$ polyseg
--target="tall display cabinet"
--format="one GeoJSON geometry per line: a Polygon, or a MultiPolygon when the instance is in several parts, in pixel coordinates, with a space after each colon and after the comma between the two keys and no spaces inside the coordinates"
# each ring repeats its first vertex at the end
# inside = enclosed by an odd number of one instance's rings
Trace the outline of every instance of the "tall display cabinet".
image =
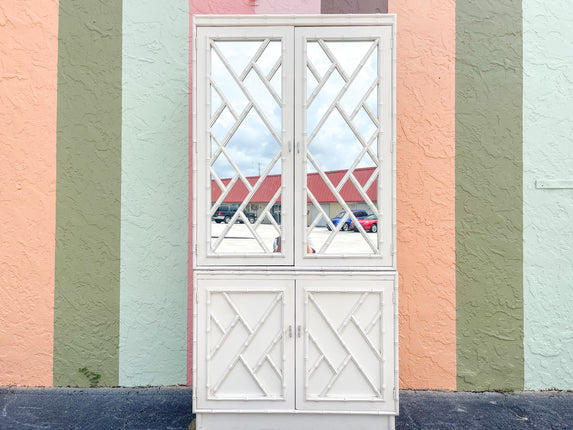
{"type": "Polygon", "coordinates": [[[193,16],[193,246],[194,254],[193,365],[194,407],[197,429],[298,429],[391,429],[398,410],[398,373],[397,296],[395,193],[395,17],[391,15],[310,15],[220,16],[193,16]]]}

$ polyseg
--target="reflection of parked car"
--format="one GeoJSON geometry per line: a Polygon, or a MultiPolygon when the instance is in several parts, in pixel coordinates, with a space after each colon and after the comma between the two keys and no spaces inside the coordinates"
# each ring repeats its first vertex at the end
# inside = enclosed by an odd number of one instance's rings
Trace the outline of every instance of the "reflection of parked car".
{"type": "MultiPolygon", "coordinates": [[[[221,205],[213,215],[211,219],[217,223],[226,222],[224,223],[229,223],[231,219],[237,210],[238,208],[226,205],[221,205]]],[[[252,225],[255,221],[257,216],[253,213],[244,211],[243,212],[252,225]]],[[[243,219],[238,216],[237,221],[242,223],[243,219]]]]}
{"type": "MultiPolygon", "coordinates": [[[[341,219],[346,215],[346,211],[342,211],[333,218],[331,220],[335,227],[336,226],[337,226],[341,219]]],[[[357,219],[361,219],[368,216],[367,212],[363,210],[353,210],[352,212],[357,219]]],[[[348,217],[345,222],[345,223],[341,228],[341,230],[346,231],[350,229],[351,219],[352,218],[348,217]]],[[[330,226],[328,224],[327,226],[328,230],[330,230],[330,226]]]]}
{"type": "MultiPolygon", "coordinates": [[[[377,232],[377,225],[378,219],[376,215],[372,214],[364,218],[358,219],[358,223],[363,227],[365,231],[369,231],[375,233],[377,232]]],[[[354,223],[350,223],[350,228],[356,232],[358,232],[359,231],[357,227],[354,223]]]]}

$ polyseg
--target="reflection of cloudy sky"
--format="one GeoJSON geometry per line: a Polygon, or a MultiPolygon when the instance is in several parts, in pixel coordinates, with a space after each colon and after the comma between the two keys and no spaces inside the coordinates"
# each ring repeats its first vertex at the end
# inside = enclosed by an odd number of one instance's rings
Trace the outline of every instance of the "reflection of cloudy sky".
{"type": "MultiPolygon", "coordinates": [[[[245,176],[256,176],[263,172],[279,149],[279,144],[269,129],[252,108],[227,145],[226,150],[245,176]]],[[[339,113],[334,109],[310,144],[309,149],[324,171],[349,168],[363,148],[354,133],[339,113]]],[[[213,51],[211,67],[212,79],[224,98],[239,116],[250,101],[217,54],[213,51]]],[[[280,106],[254,71],[249,71],[243,83],[265,116],[277,136],[281,136],[281,115],[280,106]]],[[[347,115],[351,115],[377,77],[377,54],[376,49],[366,61],[358,75],[340,100],[340,104],[347,115]]],[[[344,84],[343,76],[335,71],[325,83],[322,89],[307,110],[307,137],[311,135],[344,84]]],[[[351,75],[358,66],[371,46],[372,42],[347,41],[343,42],[326,42],[329,48],[347,75],[351,75]]],[[[225,42],[217,45],[237,75],[241,74],[260,45],[260,41],[244,42],[225,42]]],[[[332,63],[317,42],[309,42],[307,49],[308,58],[322,78],[332,63]]],[[[360,108],[353,120],[353,124],[365,141],[369,141],[377,130],[365,109],[360,108]]],[[[226,108],[212,127],[213,134],[222,142],[236,121],[230,111],[226,108]]],[[[258,62],[266,76],[280,55],[280,42],[272,42],[258,62]]],[[[236,172],[222,153],[214,163],[214,169],[220,178],[233,177],[236,172]]],[[[377,96],[375,88],[366,99],[366,104],[373,115],[377,116],[377,96]]],[[[308,69],[307,72],[307,98],[318,84],[308,69]]],[[[211,89],[212,114],[224,101],[211,89]]],[[[272,80],[273,87],[280,98],[280,68],[272,80]]],[[[357,167],[370,167],[376,165],[367,153],[357,167]]],[[[280,173],[280,159],[270,173],[280,173]]],[[[212,154],[219,147],[212,143],[212,154]]],[[[375,142],[372,149],[376,152],[375,142]]]]}
{"type": "MultiPolygon", "coordinates": [[[[279,105],[257,73],[252,69],[243,80],[244,86],[268,122],[268,127],[256,111],[252,108],[224,148],[245,176],[256,176],[264,171],[281,147],[269,129],[269,125],[277,136],[281,137],[281,111],[279,105]]],[[[249,98],[233,77],[217,54],[213,51],[212,60],[212,80],[231,107],[240,115],[249,102],[249,98]]],[[[237,76],[241,74],[262,43],[261,41],[219,42],[217,45],[237,76]]],[[[264,75],[268,74],[280,56],[280,42],[271,42],[259,59],[257,63],[264,75]]],[[[236,121],[230,111],[226,107],[213,126],[212,131],[219,141],[223,141],[236,121]]],[[[220,178],[233,177],[237,173],[222,153],[214,163],[214,169],[220,178]]],[[[216,91],[212,88],[212,113],[216,111],[222,101],[216,91]]],[[[280,86],[280,68],[272,81],[275,92],[281,97],[280,87],[276,87],[278,82],[280,86]]],[[[274,166],[270,173],[280,173],[280,159],[274,166]]],[[[219,147],[213,142],[212,153],[219,147]]]]}
{"type": "MultiPolygon", "coordinates": [[[[363,147],[354,133],[339,112],[335,109],[330,114],[310,144],[308,149],[324,171],[348,169],[358,156],[363,147]]],[[[377,75],[377,54],[375,50],[369,57],[356,77],[340,100],[341,107],[348,116],[352,114],[375,80],[377,75]]],[[[345,83],[342,75],[334,71],[307,110],[307,134],[311,136],[345,83]]],[[[330,42],[326,43],[344,71],[348,76],[352,75],[373,43],[369,42],[346,41],[348,42],[330,42]]],[[[308,46],[308,59],[319,73],[322,78],[332,63],[317,42],[311,42],[308,46]]],[[[352,121],[355,128],[365,141],[369,141],[377,129],[365,110],[361,107],[352,121]]],[[[373,115],[377,115],[376,92],[376,87],[365,100],[373,115]]],[[[375,165],[370,156],[366,153],[357,167],[371,167],[375,165]]],[[[307,69],[308,82],[313,83],[312,73],[307,69]]],[[[315,88],[311,87],[307,92],[307,98],[315,88]]],[[[372,148],[376,154],[376,144],[372,148]]],[[[309,166],[310,172],[316,171],[309,166]]]]}
{"type": "MultiPolygon", "coordinates": [[[[231,157],[245,176],[257,176],[264,171],[280,148],[279,144],[268,130],[256,112],[251,111],[225,147],[231,157]]],[[[220,178],[225,178],[235,176],[235,171],[222,154],[221,154],[214,164],[214,170],[220,178]]],[[[280,158],[271,170],[271,174],[276,174],[280,173],[280,158]]],[[[212,151],[216,151],[216,144],[212,151]]]]}
{"type": "MultiPolygon", "coordinates": [[[[248,101],[241,89],[217,54],[213,51],[211,69],[211,75],[214,82],[220,92],[228,101],[235,111],[239,112],[244,109],[248,101]]],[[[216,103],[213,96],[217,94],[212,90],[212,102],[216,103]]],[[[212,110],[215,111],[218,107],[215,103],[212,110]]],[[[218,96],[216,100],[220,100],[218,96]]]]}
{"type": "MultiPolygon", "coordinates": [[[[337,111],[334,111],[324,124],[321,130],[310,144],[308,148],[309,151],[324,171],[339,170],[343,170],[347,169],[351,166],[362,151],[363,147],[347,124],[337,111]]],[[[362,158],[357,167],[371,167],[375,165],[371,157],[366,153],[362,158]]],[[[315,172],[314,167],[308,172],[315,172]]]]}

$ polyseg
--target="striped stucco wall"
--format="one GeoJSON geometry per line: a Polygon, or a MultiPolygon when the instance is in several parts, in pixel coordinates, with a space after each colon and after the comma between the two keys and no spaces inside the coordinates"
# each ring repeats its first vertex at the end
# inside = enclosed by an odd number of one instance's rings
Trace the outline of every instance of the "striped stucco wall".
{"type": "Polygon", "coordinates": [[[100,376],[100,385],[169,385],[185,383],[186,371],[187,224],[188,132],[188,24],[187,2],[160,7],[150,3],[108,2],[81,5],[63,0],[60,4],[60,35],[58,97],[58,163],[54,353],[54,385],[88,385],[89,380],[80,368],[100,376]]]}
{"type": "Polygon", "coordinates": [[[87,373],[98,378],[98,385],[124,386],[191,384],[192,291],[190,167],[190,21],[194,13],[396,13],[398,17],[397,62],[398,267],[400,274],[400,374],[402,387],[457,390],[573,388],[572,288],[573,220],[571,188],[538,189],[536,180],[570,181],[572,161],[569,113],[571,101],[569,5],[563,0],[442,1],[434,0],[300,0],[289,2],[274,0],[141,2],[112,0],[96,2],[9,0],[0,4],[0,140],[3,149],[0,160],[0,385],[90,385],[87,373]]]}

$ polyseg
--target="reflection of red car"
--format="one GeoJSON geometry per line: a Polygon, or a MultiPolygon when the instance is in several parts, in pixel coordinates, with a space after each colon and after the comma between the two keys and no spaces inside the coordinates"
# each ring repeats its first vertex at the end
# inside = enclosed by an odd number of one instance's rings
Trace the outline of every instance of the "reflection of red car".
{"type": "MultiPolygon", "coordinates": [[[[369,231],[375,233],[377,232],[377,222],[378,220],[376,215],[373,214],[361,219],[358,219],[359,224],[363,227],[365,231],[369,231]]],[[[349,227],[356,232],[358,232],[359,231],[357,227],[352,222],[349,227]]]]}

